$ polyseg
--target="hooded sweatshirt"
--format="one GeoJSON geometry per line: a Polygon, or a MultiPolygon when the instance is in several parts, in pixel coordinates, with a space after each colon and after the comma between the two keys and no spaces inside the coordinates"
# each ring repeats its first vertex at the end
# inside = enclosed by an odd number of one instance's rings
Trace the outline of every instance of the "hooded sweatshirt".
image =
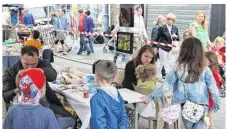
{"type": "Polygon", "coordinates": [[[128,129],[129,127],[129,121],[126,113],[123,99],[117,90],[116,89],[118,98],[119,101],[116,100],[115,93],[113,90],[108,90],[98,89],[96,94],[92,97],[90,101],[91,109],[91,116],[90,125],[91,129],[128,129]],[[110,94],[114,97],[112,97],[108,94],[110,94]]]}
{"type": "Polygon", "coordinates": [[[60,129],[59,125],[56,119],[54,114],[51,110],[40,105],[23,105],[19,104],[13,107],[9,110],[3,126],[3,129],[60,129]]]}

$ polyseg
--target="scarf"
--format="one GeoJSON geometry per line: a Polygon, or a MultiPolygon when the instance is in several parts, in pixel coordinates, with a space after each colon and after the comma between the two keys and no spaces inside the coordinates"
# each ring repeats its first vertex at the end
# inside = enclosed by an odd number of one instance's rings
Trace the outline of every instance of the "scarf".
{"type": "Polygon", "coordinates": [[[25,71],[21,76],[19,85],[21,90],[22,90],[23,95],[22,98],[22,104],[25,104],[30,105],[39,103],[39,101],[42,95],[41,90],[44,86],[45,82],[45,76],[43,72],[41,70],[37,69],[29,69],[25,71]]]}

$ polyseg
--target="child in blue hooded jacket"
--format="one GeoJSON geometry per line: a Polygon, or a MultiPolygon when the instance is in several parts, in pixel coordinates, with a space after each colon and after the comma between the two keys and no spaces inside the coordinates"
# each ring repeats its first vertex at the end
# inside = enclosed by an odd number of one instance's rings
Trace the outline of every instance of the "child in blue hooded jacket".
{"type": "Polygon", "coordinates": [[[111,84],[117,72],[117,67],[113,62],[106,60],[101,60],[100,62],[96,64],[95,69],[95,77],[99,87],[96,94],[92,97],[90,101],[91,109],[91,115],[90,128],[93,129],[125,129],[129,128],[129,121],[127,117],[127,115],[125,111],[124,101],[117,89],[111,84]]]}

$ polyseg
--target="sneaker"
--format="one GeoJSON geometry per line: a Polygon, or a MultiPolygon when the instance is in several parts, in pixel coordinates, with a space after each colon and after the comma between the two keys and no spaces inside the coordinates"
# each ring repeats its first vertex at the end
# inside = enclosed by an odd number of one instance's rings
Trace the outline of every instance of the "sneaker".
{"type": "Polygon", "coordinates": [[[87,55],[90,55],[91,53],[92,52],[87,52],[87,55]]]}
{"type": "Polygon", "coordinates": [[[60,52],[56,52],[58,53],[62,53],[64,51],[58,51],[60,52]]]}
{"type": "Polygon", "coordinates": [[[83,54],[78,52],[77,55],[81,55],[83,54]]]}
{"type": "Polygon", "coordinates": [[[69,48],[67,52],[69,53],[72,49],[72,48],[73,47],[69,48]]]}
{"type": "Polygon", "coordinates": [[[63,55],[67,55],[67,53],[63,53],[63,55]]]}
{"type": "Polygon", "coordinates": [[[83,54],[87,53],[85,52],[87,51],[82,51],[83,54]]]}

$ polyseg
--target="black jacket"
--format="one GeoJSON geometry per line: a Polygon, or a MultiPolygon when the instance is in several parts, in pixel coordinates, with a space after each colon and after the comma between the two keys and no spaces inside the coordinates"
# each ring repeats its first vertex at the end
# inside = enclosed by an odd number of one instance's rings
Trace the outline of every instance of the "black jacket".
{"type": "Polygon", "coordinates": [[[135,71],[136,66],[134,65],[134,61],[132,60],[130,61],[126,64],[124,76],[124,79],[123,84],[124,88],[131,89],[129,90],[134,90],[134,84],[135,86],[137,85],[137,81],[135,71]]]}
{"type": "MultiPolygon", "coordinates": [[[[158,42],[170,44],[172,44],[172,40],[171,36],[167,27],[167,25],[162,25],[160,28],[159,26],[158,33],[156,40],[158,42]]],[[[174,25],[173,24],[171,31],[172,36],[174,34],[176,34],[178,36],[175,40],[174,38],[173,41],[180,41],[178,32],[178,28],[174,25]]],[[[163,50],[168,52],[171,51],[172,48],[167,46],[160,46],[159,48],[163,49],[163,50]]]]}
{"type": "MultiPolygon", "coordinates": [[[[21,70],[23,70],[23,67],[21,62],[20,59],[17,63],[5,70],[3,77],[3,98],[6,103],[11,103],[9,102],[14,100],[12,99],[17,95],[13,92],[16,88],[16,86],[15,81],[17,73],[21,70]]],[[[49,108],[52,109],[55,114],[59,114],[63,116],[71,116],[70,113],[65,110],[62,104],[55,94],[53,90],[52,90],[47,82],[46,82],[46,97],[49,104],[50,105],[49,108]]],[[[55,80],[57,76],[57,72],[56,71],[51,65],[48,61],[39,60],[37,68],[41,68],[43,70],[46,77],[46,80],[49,82],[51,82],[55,80]]]]}

